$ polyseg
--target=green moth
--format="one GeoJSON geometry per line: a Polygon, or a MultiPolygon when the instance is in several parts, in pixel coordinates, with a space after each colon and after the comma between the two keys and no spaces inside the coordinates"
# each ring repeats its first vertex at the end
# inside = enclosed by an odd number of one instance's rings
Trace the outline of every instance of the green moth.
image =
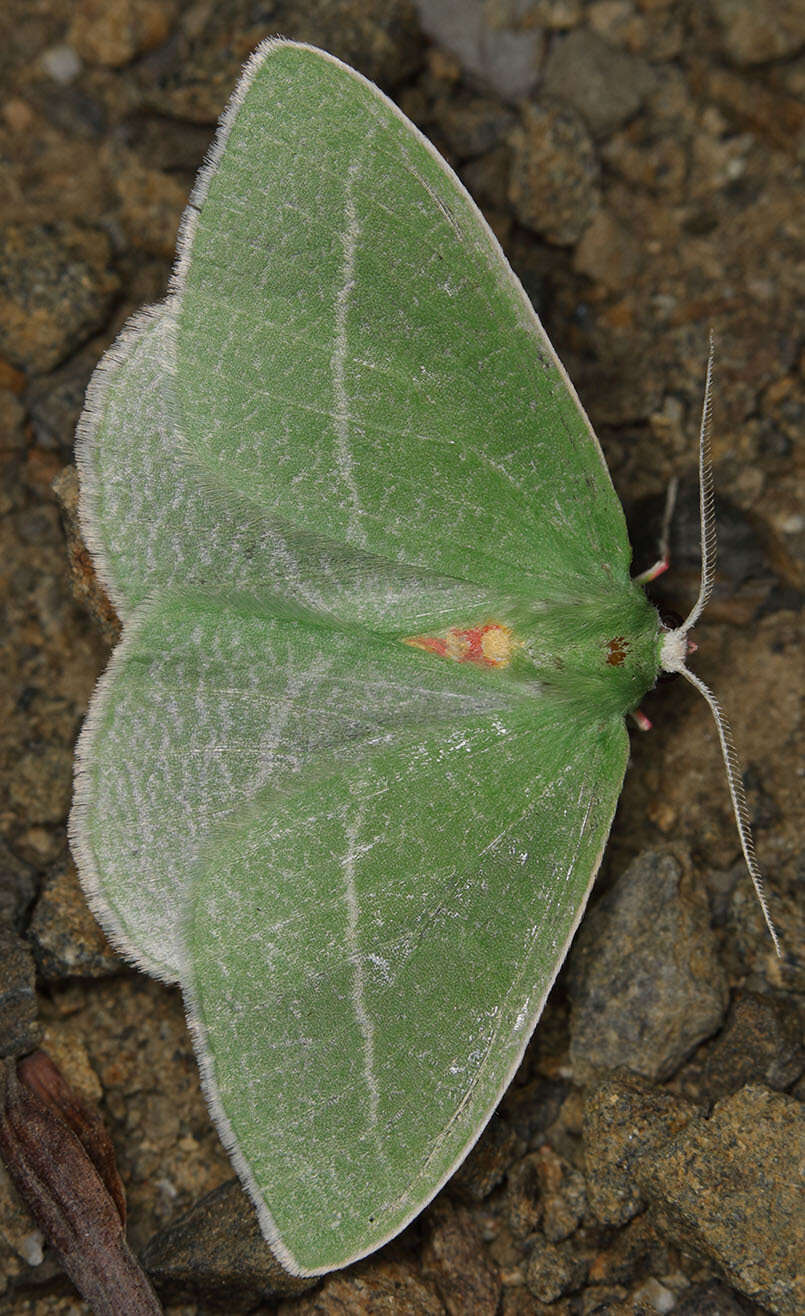
{"type": "MultiPolygon", "coordinates": [[[[278,1258],[293,1272],[313,1275],[348,1263],[386,1242],[425,1206],[475,1143],[515,1071],[581,917],[614,815],[629,753],[625,719],[664,668],[685,670],[686,634],[709,594],[713,560],[710,539],[698,608],[678,631],[666,632],[631,569],[625,522],[599,446],[571,384],[481,213],[435,150],[378,89],[334,58],[310,47],[272,39],[248,63],[185,212],[168,298],[136,316],[100,364],[89,389],[77,446],[84,536],[124,626],[122,640],[98,686],[79,745],[71,839],[90,904],[115,945],[144,970],[182,986],[211,1111],[278,1258]]],[[[740,806],[740,777],[730,757],[732,794],[740,806]]]]}

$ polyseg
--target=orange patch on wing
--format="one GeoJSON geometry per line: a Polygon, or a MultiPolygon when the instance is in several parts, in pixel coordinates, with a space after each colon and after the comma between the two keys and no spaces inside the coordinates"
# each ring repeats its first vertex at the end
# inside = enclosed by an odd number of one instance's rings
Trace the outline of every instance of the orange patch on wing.
{"type": "Polygon", "coordinates": [[[488,623],[482,626],[469,628],[451,628],[442,635],[435,636],[419,635],[404,638],[403,643],[458,662],[471,662],[481,666],[497,667],[509,664],[517,643],[510,628],[496,623],[488,623]]]}
{"type": "Polygon", "coordinates": [[[624,662],[629,645],[628,640],[622,636],[617,636],[607,642],[607,656],[606,661],[609,665],[616,666],[620,665],[624,662]]]}

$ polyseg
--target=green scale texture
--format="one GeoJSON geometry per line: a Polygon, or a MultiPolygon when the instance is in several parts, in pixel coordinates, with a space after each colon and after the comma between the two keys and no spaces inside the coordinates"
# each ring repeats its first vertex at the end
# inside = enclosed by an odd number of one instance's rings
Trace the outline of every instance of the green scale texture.
{"type": "Polygon", "coordinates": [[[145,970],[182,984],[211,1111],[280,1261],[301,1274],[327,1271],[374,1250],[422,1209],[476,1141],[520,1060],[586,903],[618,799],[629,752],[624,718],[657,678],[660,621],[632,580],[625,522],[599,447],[570,383],[485,221],[452,172],[382,93],[334,59],[304,46],[269,41],[248,65],[187,211],[171,296],[133,321],[101,364],[88,393],[78,449],[85,536],[124,624],[123,639],[98,687],[79,746],[72,841],[91,905],[116,945],[145,970]],[[402,642],[493,622],[510,628],[515,643],[507,666],[452,661],[402,642]]]}

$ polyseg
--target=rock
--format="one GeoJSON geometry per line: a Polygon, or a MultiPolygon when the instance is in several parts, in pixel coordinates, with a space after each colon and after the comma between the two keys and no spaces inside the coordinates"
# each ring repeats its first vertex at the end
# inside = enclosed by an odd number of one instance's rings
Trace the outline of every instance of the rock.
{"type": "Polygon", "coordinates": [[[589,224],[581,236],[574,254],[574,269],[610,291],[616,292],[628,286],[635,276],[640,259],[640,251],[627,227],[608,211],[599,210],[593,215],[589,224]]]}
{"type": "Polygon", "coordinates": [[[717,1103],[709,1119],[696,1118],[662,1146],[646,1152],[635,1169],[642,1193],[653,1204],[656,1225],[681,1247],[703,1253],[722,1269],[729,1283],[779,1316],[798,1316],[805,1308],[805,1291],[798,1270],[801,1253],[801,1201],[794,1165],[805,1134],[801,1105],[791,1097],[757,1086],[749,1086],[717,1103]]]}
{"type": "Polygon", "coordinates": [[[562,1242],[574,1232],[582,1220],[586,1206],[585,1184],[583,1175],[555,1152],[549,1145],[544,1144],[535,1155],[535,1166],[542,1209],[542,1232],[550,1242],[562,1242]]]}
{"type": "Polygon", "coordinates": [[[490,87],[504,100],[515,100],[529,95],[536,83],[542,51],[541,33],[534,27],[519,29],[513,22],[492,25],[485,0],[417,0],[417,7],[423,31],[435,42],[456,57],[464,69],[490,87]]]}
{"type": "Polygon", "coordinates": [[[98,350],[95,343],[91,342],[54,371],[43,377],[33,379],[25,396],[37,445],[46,450],[59,452],[65,462],[71,460],[76,427],[83,405],[87,384],[98,359],[98,350]]]}
{"type": "Polygon", "coordinates": [[[700,1107],[624,1073],[600,1083],[588,1091],[586,1096],[583,1135],[587,1198],[596,1217],[604,1224],[622,1225],[643,1208],[644,1200],[636,1175],[639,1162],[654,1148],[663,1145],[698,1114],[700,1107]]]}
{"type": "Polygon", "coordinates": [[[585,917],[571,954],[567,981],[572,1003],[570,1056],[576,1075],[582,1082],[598,1071],[623,1067],[658,1081],[670,1076],[701,1040],[718,1030],[727,1006],[727,985],[716,955],[716,940],[709,926],[706,897],[677,857],[670,852],[648,851],[635,860],[610,890],[585,917]]]}
{"type": "Polygon", "coordinates": [[[156,61],[142,70],[143,96],[150,109],[194,123],[214,123],[224,107],[244,62],[260,39],[273,32],[295,40],[310,42],[336,55],[384,87],[394,86],[412,74],[422,61],[421,38],[413,0],[377,0],[369,6],[356,0],[310,0],[302,7],[297,0],[279,0],[271,6],[270,19],[261,17],[252,0],[229,0],[226,5],[202,5],[192,10],[192,21],[183,21],[165,69],[156,61]]]}
{"type": "Polygon", "coordinates": [[[541,106],[527,105],[523,107],[521,123],[511,134],[512,156],[508,195],[518,221],[551,242],[561,245],[570,245],[577,241],[599,204],[599,167],[592,142],[581,118],[572,109],[557,105],[541,106]]]}
{"type": "Polygon", "coordinates": [[[496,205],[500,197],[506,194],[510,175],[511,153],[508,145],[501,145],[477,158],[469,161],[462,166],[460,173],[461,178],[467,188],[479,204],[496,205]]]}
{"type": "Polygon", "coordinates": [[[25,410],[16,395],[9,389],[0,387],[0,451],[20,451],[25,447],[26,441],[24,424],[25,418],[25,410]]]}
{"type": "Polygon", "coordinates": [[[36,890],[36,874],[34,868],[20,859],[13,853],[4,840],[0,837],[0,925],[9,925],[20,932],[27,909],[34,897],[36,890]]]}
{"type": "Polygon", "coordinates": [[[119,972],[123,966],[121,961],[109,945],[89,909],[80,887],[73,861],[65,855],[52,869],[45,880],[30,923],[29,934],[42,976],[47,981],[58,981],[72,976],[99,977],[119,972]]]}
{"type": "Polygon", "coordinates": [[[442,1198],[429,1210],[426,1220],[430,1228],[422,1252],[423,1275],[435,1284],[449,1316],[461,1316],[471,1311],[477,1316],[495,1316],[501,1293],[500,1274],[483,1243],[477,1224],[469,1211],[462,1206],[454,1207],[442,1198]]]}
{"type": "Polygon", "coordinates": [[[747,1308],[743,1300],[731,1290],[716,1281],[703,1284],[696,1284],[687,1289],[673,1309],[674,1316],[746,1316],[747,1308]]]}
{"type": "Polygon", "coordinates": [[[577,1256],[569,1246],[553,1244],[537,1233],[534,1238],[525,1273],[525,1283],[530,1293],[542,1303],[552,1303],[567,1293],[575,1291],[583,1285],[587,1276],[588,1264],[584,1258],[577,1256]]]}
{"type": "Polygon", "coordinates": [[[68,34],[70,42],[80,56],[89,63],[118,69],[163,43],[169,35],[175,19],[176,4],[171,0],[79,0],[68,34]]]}
{"type": "Polygon", "coordinates": [[[167,260],[172,260],[175,250],[179,221],[188,199],[187,187],[161,170],[146,165],[133,153],[115,145],[105,153],[104,160],[121,203],[120,219],[127,238],[131,246],[167,260]]]}
{"type": "Polygon", "coordinates": [[[41,1037],[35,988],[35,966],[30,947],[12,928],[7,921],[0,922],[0,1058],[22,1056],[35,1049],[41,1037]]]}
{"type": "Polygon", "coordinates": [[[602,1248],[591,1258],[588,1277],[590,1284],[616,1284],[633,1282],[635,1277],[650,1274],[669,1274],[672,1269],[670,1246],[652,1227],[645,1212],[616,1231],[607,1231],[602,1248]]]}
{"type": "Polygon", "coordinates": [[[514,1132],[504,1119],[494,1115],[482,1136],[451,1179],[451,1190],[470,1202],[484,1201],[503,1179],[517,1152],[519,1144],[514,1132]]]}
{"type": "Polygon", "coordinates": [[[290,1276],[278,1263],[262,1236],[255,1211],[237,1179],[232,1179],[201,1198],[177,1223],[153,1236],[144,1249],[140,1260],[162,1296],[198,1297],[210,1302],[258,1302],[304,1291],[317,1283],[316,1279],[290,1276]]]}
{"type": "Polygon", "coordinates": [[[424,1283],[410,1263],[384,1260],[374,1260],[358,1267],[328,1276],[316,1294],[298,1300],[279,1303],[276,1316],[444,1316],[445,1308],[439,1299],[424,1283]]]}
{"type": "Polygon", "coordinates": [[[50,78],[62,86],[68,86],[79,76],[82,67],[80,58],[77,53],[69,44],[62,43],[51,47],[44,51],[41,58],[41,65],[50,78]]]}
{"type": "Polygon", "coordinates": [[[647,61],[612,46],[594,33],[581,29],[556,40],[546,62],[540,94],[562,100],[578,112],[596,137],[606,136],[636,114],[655,85],[655,75],[647,61]]]}
{"type": "Polygon", "coordinates": [[[514,113],[495,100],[479,96],[468,96],[447,101],[438,119],[439,126],[450,150],[459,160],[471,159],[489,152],[506,138],[516,122],[514,113]]]}
{"type": "Polygon", "coordinates": [[[746,67],[796,55],[805,45],[805,12],[799,0],[712,0],[712,10],[718,22],[723,50],[737,66],[746,67]]]}
{"type": "Polygon", "coordinates": [[[595,0],[587,8],[585,16],[589,26],[612,46],[618,46],[632,53],[645,55],[655,69],[676,58],[681,52],[686,34],[685,16],[676,4],[663,2],[649,5],[636,5],[630,0],[595,0]]]}
{"type": "Polygon", "coordinates": [[[801,1043],[799,1021],[793,1008],[774,998],[747,992],[733,1003],[723,1030],[706,1049],[702,1058],[695,1056],[679,1077],[684,1090],[697,1099],[715,1100],[735,1092],[748,1083],[761,1083],[775,1090],[783,1090],[791,1086],[802,1073],[805,1060],[801,1043]]]}
{"type": "Polygon", "coordinates": [[[540,1199],[540,1183],[538,1171],[539,1153],[531,1153],[516,1164],[509,1173],[507,1184],[507,1208],[509,1228],[516,1238],[524,1238],[536,1230],[542,1215],[542,1203],[540,1199]]]}
{"type": "Polygon", "coordinates": [[[52,369],[104,323],[120,283],[116,275],[109,267],[110,247],[104,232],[57,221],[26,225],[11,221],[0,226],[0,353],[20,368],[36,373],[52,369]]]}
{"type": "Polygon", "coordinates": [[[65,745],[32,738],[20,755],[13,775],[8,784],[8,799],[13,808],[30,823],[49,824],[63,823],[66,819],[72,794],[72,770],[73,756],[71,748],[65,745]]]}

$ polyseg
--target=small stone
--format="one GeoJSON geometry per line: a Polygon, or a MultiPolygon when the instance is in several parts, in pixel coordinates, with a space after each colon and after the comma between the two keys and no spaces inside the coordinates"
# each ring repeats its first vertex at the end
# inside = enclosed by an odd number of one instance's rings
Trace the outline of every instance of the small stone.
{"type": "Polygon", "coordinates": [[[121,223],[132,246],[153,255],[171,259],[175,250],[179,221],[187,200],[187,188],[160,170],[146,166],[133,154],[117,147],[107,151],[104,158],[115,189],[121,201],[121,223]]]}
{"type": "Polygon", "coordinates": [[[746,1296],[781,1316],[798,1316],[805,1308],[805,1290],[799,1269],[801,1234],[801,1202],[795,1167],[805,1134],[805,1122],[800,1104],[795,1099],[759,1086],[749,1086],[717,1103],[709,1119],[696,1118],[668,1142],[643,1156],[637,1167],[638,1181],[645,1198],[653,1203],[656,1225],[681,1247],[703,1253],[720,1266],[729,1282],[746,1296]]]}
{"type": "Polygon", "coordinates": [[[508,189],[511,163],[511,152],[508,145],[501,145],[477,158],[469,161],[463,165],[460,172],[462,180],[473,197],[480,203],[486,203],[496,206],[506,197],[508,189]]]}
{"type": "Polygon", "coordinates": [[[795,55],[805,44],[805,12],[800,0],[713,0],[712,9],[719,23],[723,48],[732,61],[739,66],[747,67],[795,55]]]}
{"type": "Polygon", "coordinates": [[[204,1196],[177,1223],[153,1236],[144,1249],[141,1259],[144,1267],[163,1296],[203,1297],[207,1302],[264,1301],[283,1295],[300,1293],[316,1284],[316,1279],[290,1276],[277,1262],[261,1234],[255,1211],[238,1181],[232,1179],[204,1196]]]}
{"type": "Polygon", "coordinates": [[[696,1116],[701,1108],[662,1089],[656,1089],[630,1075],[624,1074],[602,1082],[589,1090],[586,1097],[583,1135],[587,1198],[596,1217],[604,1224],[621,1225],[633,1217],[644,1205],[644,1199],[636,1178],[636,1166],[652,1149],[665,1143],[696,1116]]]}
{"type": "Polygon", "coordinates": [[[697,1284],[687,1289],[674,1308],[674,1316],[746,1316],[746,1306],[736,1293],[716,1281],[703,1284],[697,1284]]]}
{"type": "Polygon", "coordinates": [[[604,1239],[604,1246],[591,1259],[588,1276],[589,1284],[629,1284],[636,1276],[648,1273],[665,1273],[668,1268],[668,1246],[652,1227],[644,1212],[604,1239]]]}
{"type": "Polygon", "coordinates": [[[410,1263],[374,1259],[357,1268],[328,1276],[316,1294],[305,1298],[279,1303],[276,1316],[444,1316],[445,1308],[437,1297],[424,1283],[410,1263]]]}
{"type": "Polygon", "coordinates": [[[243,64],[258,40],[269,32],[277,32],[290,39],[311,42],[348,63],[382,87],[396,86],[417,71],[422,62],[422,40],[413,0],[373,0],[373,4],[357,4],[352,0],[309,0],[302,6],[298,0],[272,0],[270,17],[257,18],[259,11],[239,0],[234,12],[231,4],[198,4],[185,9],[165,75],[147,89],[149,108],[195,123],[213,124],[222,111],[243,64]]]}
{"type": "Polygon", "coordinates": [[[59,221],[28,225],[9,221],[0,227],[0,353],[26,371],[45,372],[52,369],[104,323],[119,283],[109,266],[110,250],[107,236],[98,229],[87,229],[59,221]]]}
{"type": "Polygon", "coordinates": [[[599,1071],[624,1067],[657,1081],[669,1077],[703,1039],[717,1030],[725,1014],[728,992],[724,973],[719,963],[705,895],[673,852],[650,851],[637,858],[585,918],[571,955],[567,980],[572,1002],[570,1056],[577,1078],[584,1082],[599,1071]]]}
{"type": "Polygon", "coordinates": [[[453,54],[467,72],[491,87],[502,99],[514,101],[529,95],[536,83],[542,52],[542,34],[533,27],[518,29],[515,23],[495,25],[490,23],[485,0],[416,0],[422,29],[433,41],[453,54]]]}
{"type": "Polygon", "coordinates": [[[497,1267],[491,1259],[472,1215],[465,1207],[456,1207],[441,1199],[428,1213],[429,1233],[422,1252],[422,1268],[424,1276],[433,1281],[450,1316],[464,1316],[468,1311],[480,1316],[495,1316],[501,1294],[501,1279],[497,1267]]]}
{"type": "Polygon", "coordinates": [[[689,169],[688,156],[684,145],[673,135],[658,137],[655,120],[641,115],[622,130],[614,133],[601,147],[601,157],[605,164],[623,179],[631,192],[636,187],[661,195],[677,195],[689,169]]]}
{"type": "Polygon", "coordinates": [[[518,1139],[506,1121],[499,1116],[494,1116],[483,1134],[451,1180],[451,1189],[470,1202],[480,1202],[487,1198],[503,1179],[517,1152],[518,1139]]]}
{"type": "Polygon", "coordinates": [[[576,1255],[568,1245],[557,1245],[536,1234],[525,1272],[526,1285],[531,1294],[542,1303],[553,1303],[565,1294],[577,1290],[584,1284],[589,1266],[585,1259],[576,1255]]]}
{"type": "Polygon", "coordinates": [[[786,1009],[785,1003],[772,997],[746,993],[735,1001],[722,1031],[707,1049],[701,1065],[691,1062],[692,1076],[699,1081],[699,1092],[711,1101],[735,1092],[748,1083],[761,1083],[776,1090],[783,1090],[791,1086],[803,1072],[804,1057],[800,1039],[799,1022],[792,1008],[786,1009]]]}
{"type": "Polygon", "coordinates": [[[168,0],[79,0],[69,33],[70,42],[87,62],[113,68],[119,68],[131,62],[135,58],[162,44],[169,35],[175,19],[175,4],[168,0]]]}
{"type": "Polygon", "coordinates": [[[551,1242],[559,1242],[570,1236],[581,1222],[586,1206],[584,1176],[546,1144],[536,1154],[536,1170],[543,1213],[542,1218],[542,1232],[551,1242]]]}
{"type": "Polygon", "coordinates": [[[614,47],[592,32],[581,29],[557,40],[553,46],[546,62],[542,87],[543,94],[562,100],[578,112],[596,137],[606,136],[635,115],[656,84],[656,76],[647,61],[614,47]]]}
{"type": "Polygon", "coordinates": [[[654,1277],[648,1277],[631,1295],[634,1311],[657,1313],[661,1316],[674,1310],[676,1306],[675,1294],[666,1286],[662,1284],[654,1277]]]}
{"type": "Polygon", "coordinates": [[[438,125],[450,149],[459,160],[475,158],[493,149],[507,137],[515,123],[515,114],[497,101],[479,96],[467,96],[462,99],[448,99],[438,118],[438,125]]]}
{"type": "Polygon", "coordinates": [[[64,86],[68,85],[76,79],[81,71],[81,61],[77,53],[70,45],[62,44],[48,48],[41,56],[41,64],[46,73],[56,82],[64,86]]]}
{"type": "Polygon", "coordinates": [[[45,880],[31,920],[29,934],[42,976],[47,981],[57,981],[71,976],[101,977],[120,972],[121,962],[109,945],[86,904],[72,860],[65,856],[51,871],[45,880]]]}
{"type": "Polygon", "coordinates": [[[35,989],[35,966],[30,946],[4,921],[0,926],[0,1057],[22,1056],[35,1049],[39,1043],[41,1032],[37,1017],[38,1011],[35,989]]]}
{"type": "Polygon", "coordinates": [[[26,399],[37,446],[47,450],[61,453],[63,461],[71,460],[77,422],[83,407],[86,388],[98,358],[98,348],[92,341],[81,351],[72,356],[61,366],[44,377],[33,379],[26,395],[26,399]]]}
{"type": "Polygon", "coordinates": [[[557,245],[571,245],[576,242],[599,205],[599,167],[592,142],[581,118],[572,109],[557,105],[541,106],[527,105],[523,108],[521,124],[511,134],[512,156],[508,195],[519,222],[557,245]]]}
{"type": "Polygon", "coordinates": [[[19,858],[13,853],[4,840],[0,836],[0,923],[21,930],[23,919],[36,891],[36,873],[33,867],[19,858]]]}
{"type": "Polygon", "coordinates": [[[537,25],[548,30],[565,30],[575,27],[582,21],[583,13],[583,0],[529,0],[528,7],[529,20],[537,25]]]}
{"type": "Polygon", "coordinates": [[[64,822],[68,813],[72,792],[72,750],[65,745],[33,737],[20,754],[8,785],[8,800],[12,809],[29,823],[51,824],[64,822]]]}
{"type": "Polygon", "coordinates": [[[0,1159],[0,1241],[4,1241],[26,1265],[33,1267],[41,1265],[44,1255],[44,1234],[35,1226],[30,1212],[22,1201],[4,1165],[0,1159]]]}
{"type": "Polygon", "coordinates": [[[25,446],[26,440],[24,427],[25,415],[25,410],[14,393],[8,389],[0,388],[0,450],[9,451],[21,451],[25,446]]]}
{"type": "Polygon", "coordinates": [[[507,1200],[509,1228],[516,1238],[524,1238],[536,1230],[542,1214],[542,1204],[540,1198],[540,1184],[538,1172],[538,1153],[531,1153],[518,1162],[509,1173],[507,1184],[507,1200]]]}
{"type": "Polygon", "coordinates": [[[574,268],[611,292],[623,291],[633,281],[638,270],[640,252],[628,229],[609,212],[600,209],[593,216],[577,245],[573,260],[574,268]]]}

